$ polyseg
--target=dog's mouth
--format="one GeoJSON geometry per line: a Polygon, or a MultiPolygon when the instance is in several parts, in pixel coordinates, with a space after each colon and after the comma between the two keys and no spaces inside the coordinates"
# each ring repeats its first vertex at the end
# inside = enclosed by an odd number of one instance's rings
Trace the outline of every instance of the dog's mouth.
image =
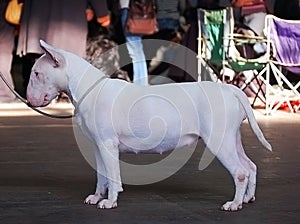
{"type": "Polygon", "coordinates": [[[48,101],[46,102],[45,100],[41,106],[42,107],[48,106],[51,102],[52,101],[48,101]]]}
{"type": "Polygon", "coordinates": [[[28,103],[27,103],[29,107],[44,107],[50,104],[52,100],[52,98],[47,94],[45,94],[45,95],[39,98],[40,99],[35,99],[27,96],[28,103]]]}
{"type": "Polygon", "coordinates": [[[38,104],[39,103],[35,103],[28,101],[27,104],[29,107],[35,108],[40,107],[44,107],[50,104],[51,100],[50,102],[47,102],[43,101],[45,102],[38,104]]]}

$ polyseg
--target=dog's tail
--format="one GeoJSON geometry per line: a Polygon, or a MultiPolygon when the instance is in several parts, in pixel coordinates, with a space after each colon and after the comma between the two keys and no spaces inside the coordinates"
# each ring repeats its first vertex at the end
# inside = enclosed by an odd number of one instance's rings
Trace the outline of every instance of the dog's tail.
{"type": "Polygon", "coordinates": [[[265,138],[257,122],[250,104],[248,99],[246,95],[240,89],[236,88],[232,88],[235,96],[239,101],[243,107],[246,113],[247,118],[249,122],[250,126],[255,134],[259,140],[268,150],[272,151],[272,147],[268,141],[265,138]]]}

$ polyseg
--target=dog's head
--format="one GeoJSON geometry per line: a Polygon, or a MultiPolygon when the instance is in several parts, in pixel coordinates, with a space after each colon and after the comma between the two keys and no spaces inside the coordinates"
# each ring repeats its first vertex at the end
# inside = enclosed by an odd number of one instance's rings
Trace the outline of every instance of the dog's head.
{"type": "Polygon", "coordinates": [[[40,57],[35,63],[32,68],[29,81],[27,88],[27,99],[30,105],[36,107],[40,107],[48,105],[53,99],[57,97],[59,93],[66,90],[67,82],[67,78],[65,70],[66,62],[64,57],[60,50],[55,48],[40,40],[40,44],[41,48],[45,51],[45,54],[40,57]]]}

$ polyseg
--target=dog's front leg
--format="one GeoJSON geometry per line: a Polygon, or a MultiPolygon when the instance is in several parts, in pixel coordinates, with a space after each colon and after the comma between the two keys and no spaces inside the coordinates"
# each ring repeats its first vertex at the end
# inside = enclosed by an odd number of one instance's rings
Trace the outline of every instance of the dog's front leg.
{"type": "Polygon", "coordinates": [[[106,176],[106,172],[103,160],[102,159],[100,152],[97,148],[95,154],[96,159],[97,171],[97,182],[96,189],[95,193],[90,195],[85,199],[84,203],[88,204],[92,204],[92,205],[96,204],[105,197],[106,192],[108,187],[108,182],[106,176]]]}
{"type": "Polygon", "coordinates": [[[105,174],[107,179],[108,185],[108,198],[106,199],[101,200],[98,204],[98,208],[106,209],[110,208],[114,208],[117,207],[117,203],[118,195],[119,192],[123,191],[121,180],[120,171],[119,156],[119,152],[118,145],[112,140],[107,140],[103,143],[98,144],[99,152],[100,150],[100,155],[102,159],[106,173],[105,174]]]}

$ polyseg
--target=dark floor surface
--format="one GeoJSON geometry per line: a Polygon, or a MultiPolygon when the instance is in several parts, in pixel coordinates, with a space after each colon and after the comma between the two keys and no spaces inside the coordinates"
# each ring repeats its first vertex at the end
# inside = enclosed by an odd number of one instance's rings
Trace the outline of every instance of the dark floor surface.
{"type": "MultiPolygon", "coordinates": [[[[284,114],[269,117],[259,116],[258,121],[266,137],[272,145],[274,152],[270,153],[262,147],[250,129],[247,123],[243,124],[242,129],[244,144],[248,155],[258,165],[257,199],[254,203],[245,205],[242,211],[236,212],[225,212],[220,210],[221,204],[232,198],[234,189],[231,177],[216,159],[205,171],[197,171],[198,164],[204,147],[200,141],[197,150],[189,161],[178,173],[163,181],[153,184],[141,186],[124,185],[124,192],[120,194],[118,208],[110,210],[100,210],[93,206],[83,204],[84,198],[94,190],[95,178],[95,173],[82,156],[76,144],[73,133],[71,120],[64,120],[52,119],[39,116],[9,117],[0,117],[0,224],[80,224],[135,223],[139,224],[196,223],[265,224],[300,224],[300,141],[299,137],[300,129],[300,114],[292,114],[278,112],[284,114]]],[[[154,155],[143,155],[137,158],[143,162],[154,155]]],[[[123,155],[124,158],[130,159],[131,155],[123,155]]]]}

